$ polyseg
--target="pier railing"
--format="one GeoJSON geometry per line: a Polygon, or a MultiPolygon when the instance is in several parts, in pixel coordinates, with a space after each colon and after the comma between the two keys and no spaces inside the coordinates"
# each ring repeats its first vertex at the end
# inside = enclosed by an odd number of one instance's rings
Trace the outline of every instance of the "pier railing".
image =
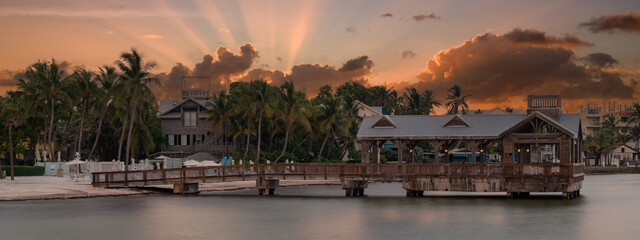
{"type": "Polygon", "coordinates": [[[256,179],[256,177],[286,179],[330,179],[359,178],[372,181],[401,181],[406,178],[429,177],[444,177],[451,178],[455,177],[478,178],[546,178],[563,178],[569,182],[582,181],[584,176],[584,167],[582,163],[568,164],[495,164],[488,163],[470,164],[424,164],[420,163],[410,164],[297,164],[264,164],[220,166],[149,170],[106,172],[94,172],[92,182],[94,186],[107,186],[148,185],[167,184],[179,182],[226,182],[256,179]]]}

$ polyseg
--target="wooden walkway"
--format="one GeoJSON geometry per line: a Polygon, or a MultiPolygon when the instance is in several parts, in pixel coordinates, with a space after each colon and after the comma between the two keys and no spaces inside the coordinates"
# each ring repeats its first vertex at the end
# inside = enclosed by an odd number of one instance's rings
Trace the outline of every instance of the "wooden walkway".
{"type": "Polygon", "coordinates": [[[331,180],[350,181],[379,182],[402,182],[404,188],[410,191],[459,191],[492,192],[575,192],[581,188],[584,177],[584,167],[581,163],[571,164],[493,164],[487,163],[469,164],[317,164],[265,164],[201,167],[137,171],[99,172],[93,173],[93,185],[97,187],[131,187],[183,183],[206,183],[272,179],[305,180],[331,180]]]}

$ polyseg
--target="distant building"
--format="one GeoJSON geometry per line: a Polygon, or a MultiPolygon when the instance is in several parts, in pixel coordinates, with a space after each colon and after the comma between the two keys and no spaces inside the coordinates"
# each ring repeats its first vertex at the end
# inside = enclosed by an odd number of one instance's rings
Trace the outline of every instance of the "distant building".
{"type": "MultiPolygon", "coordinates": [[[[632,147],[626,144],[620,144],[615,147],[611,153],[612,158],[609,164],[614,165],[635,165],[639,159],[639,155],[640,151],[636,150],[632,147]]],[[[601,159],[605,159],[604,153],[601,155],[601,159]]],[[[591,165],[595,164],[595,162],[590,162],[591,165]]]]}
{"type": "MultiPolygon", "coordinates": [[[[601,106],[591,103],[585,106],[581,106],[580,116],[583,123],[582,127],[584,135],[596,135],[599,133],[602,123],[605,119],[606,115],[610,114],[614,114],[619,121],[616,127],[620,128],[624,128],[628,126],[635,126],[639,123],[629,123],[630,118],[629,115],[631,112],[631,106],[623,105],[616,104],[615,102],[610,102],[604,104],[601,106]]],[[[631,142],[631,146],[635,146],[635,142],[631,142]]]]}
{"type": "Polygon", "coordinates": [[[211,103],[209,90],[195,88],[185,89],[183,82],[181,93],[181,100],[164,100],[160,101],[157,117],[160,117],[163,135],[168,139],[168,146],[160,154],[172,157],[182,157],[193,154],[197,152],[220,153],[225,151],[225,145],[229,145],[229,150],[235,150],[236,143],[224,141],[224,133],[220,128],[212,132],[209,127],[208,115],[202,112],[208,109],[208,103],[211,103]]]}

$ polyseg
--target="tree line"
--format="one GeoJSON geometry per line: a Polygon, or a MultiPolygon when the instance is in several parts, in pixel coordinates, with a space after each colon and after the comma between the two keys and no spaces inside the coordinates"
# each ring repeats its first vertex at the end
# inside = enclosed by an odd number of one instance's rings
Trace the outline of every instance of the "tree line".
{"type": "Polygon", "coordinates": [[[621,144],[627,143],[630,139],[635,141],[635,146],[630,146],[636,149],[640,149],[640,124],[636,124],[640,122],[640,103],[634,103],[631,108],[627,116],[626,123],[624,126],[619,126],[622,119],[611,113],[604,115],[604,117],[600,124],[601,126],[598,132],[592,135],[586,135],[583,142],[583,146],[585,154],[588,158],[595,158],[597,166],[603,164],[608,165],[612,165],[613,151],[614,149],[621,144]]]}
{"type": "MultiPolygon", "coordinates": [[[[159,82],[150,71],[155,67],[154,63],[143,59],[135,49],[121,54],[120,58],[111,65],[101,65],[95,73],[83,67],[68,73],[55,59],[38,61],[27,68],[23,78],[19,79],[17,89],[0,98],[0,116],[2,123],[0,137],[2,155],[13,161],[16,154],[35,150],[37,146],[42,146],[49,160],[57,159],[57,152],[61,150],[63,159],[72,159],[77,152],[81,159],[104,160],[146,157],[159,150],[169,142],[162,133],[156,97],[149,87],[159,82]]],[[[222,129],[227,140],[243,138],[244,142],[243,151],[231,153],[227,148],[227,154],[235,154],[246,159],[281,161],[285,159],[301,161],[324,161],[341,159],[348,152],[351,158],[358,159],[357,152],[353,144],[360,119],[357,115],[361,103],[373,106],[384,106],[389,113],[400,114],[430,114],[443,105],[432,90],[409,87],[400,95],[396,90],[382,85],[368,87],[358,82],[348,82],[333,89],[330,85],[322,86],[315,97],[309,98],[290,81],[277,86],[258,79],[250,82],[236,82],[231,84],[229,89],[216,92],[208,105],[207,112],[211,130],[222,129]]],[[[460,86],[456,85],[451,88],[444,104],[451,114],[468,112],[467,95],[463,95],[460,86]]]]}

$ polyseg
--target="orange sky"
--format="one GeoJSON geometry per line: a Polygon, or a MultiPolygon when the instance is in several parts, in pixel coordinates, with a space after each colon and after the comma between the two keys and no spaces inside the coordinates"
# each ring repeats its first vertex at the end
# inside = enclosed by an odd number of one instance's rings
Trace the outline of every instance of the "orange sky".
{"type": "Polygon", "coordinates": [[[321,83],[338,84],[351,80],[365,80],[372,84],[386,84],[400,90],[409,85],[433,88],[444,98],[446,86],[460,82],[473,96],[469,99],[473,107],[521,107],[527,93],[550,93],[566,94],[564,103],[570,111],[586,101],[601,102],[605,99],[626,102],[638,100],[637,82],[640,65],[640,31],[631,26],[605,27],[619,16],[637,17],[640,3],[624,1],[605,2],[592,0],[576,3],[569,1],[506,2],[492,0],[479,2],[457,1],[210,1],[203,0],[187,1],[154,0],[136,1],[1,1],[0,14],[0,93],[14,88],[14,74],[40,59],[52,58],[92,69],[104,64],[113,64],[121,52],[134,47],[159,64],[155,72],[167,75],[164,86],[175,86],[170,74],[209,74],[221,82],[260,76],[296,78],[307,91],[313,91],[321,83]],[[603,66],[593,67],[586,57],[594,53],[604,53],[616,60],[603,66]],[[243,55],[237,47],[248,43],[256,50],[243,55]],[[348,62],[367,55],[369,62],[353,62],[354,68],[345,67],[348,62]],[[210,68],[195,66],[211,54],[210,68]],[[484,42],[478,41],[465,45],[480,36],[496,37],[484,42]],[[483,52],[481,48],[490,48],[499,55],[483,52]],[[494,62],[491,66],[481,64],[484,59],[494,62]],[[576,45],[569,37],[586,43],[576,45]],[[226,53],[228,57],[222,60],[217,53],[226,53]],[[427,67],[430,60],[436,68],[427,67]],[[518,56],[514,51],[529,54],[518,56]],[[538,74],[542,69],[549,74],[538,74]]]}

